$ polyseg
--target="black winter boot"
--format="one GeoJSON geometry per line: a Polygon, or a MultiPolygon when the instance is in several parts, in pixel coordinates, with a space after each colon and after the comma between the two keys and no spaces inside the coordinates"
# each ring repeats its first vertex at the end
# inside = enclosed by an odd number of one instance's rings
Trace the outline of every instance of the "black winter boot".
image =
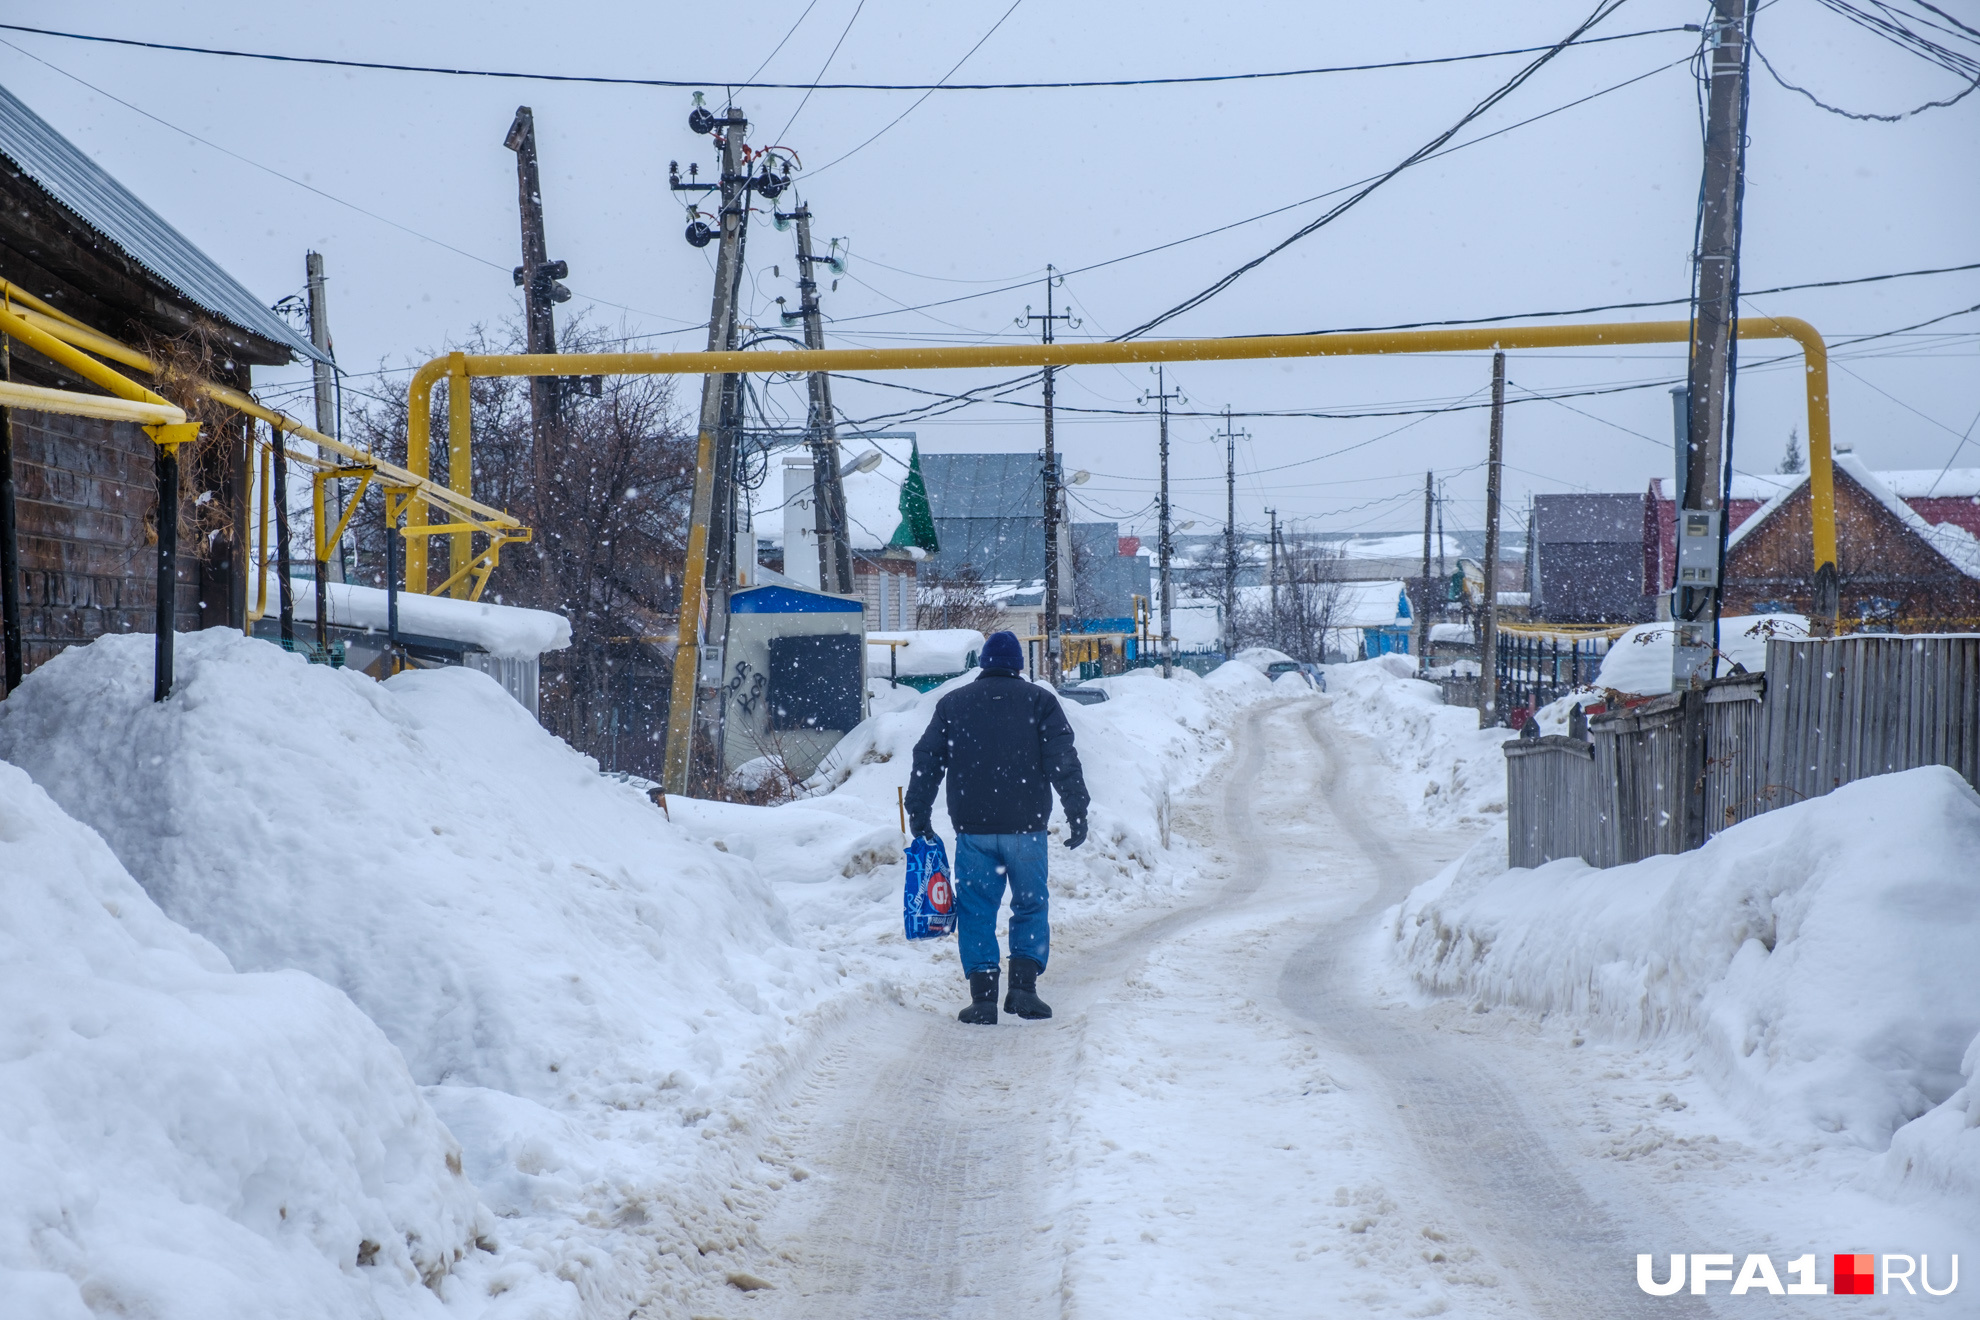
{"type": "Polygon", "coordinates": [[[997,1000],[999,973],[996,969],[969,973],[971,1004],[958,1013],[958,1020],[966,1024],[981,1025],[995,1025],[998,1019],[997,1000]]]}
{"type": "Polygon", "coordinates": [[[1029,1020],[1050,1019],[1053,1011],[1036,993],[1036,980],[1042,969],[1037,963],[1026,957],[1014,956],[1010,960],[1010,986],[1003,1005],[1004,1011],[1029,1020]]]}

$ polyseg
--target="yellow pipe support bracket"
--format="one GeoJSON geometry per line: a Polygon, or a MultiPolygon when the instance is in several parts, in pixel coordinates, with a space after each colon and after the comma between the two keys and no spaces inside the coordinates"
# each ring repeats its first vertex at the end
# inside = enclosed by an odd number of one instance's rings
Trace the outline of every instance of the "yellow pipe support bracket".
{"type": "MultiPolygon", "coordinates": [[[[255,445],[259,450],[259,529],[256,559],[258,579],[256,603],[243,630],[251,635],[252,624],[266,615],[268,566],[269,562],[270,500],[272,448],[255,440],[255,445]]],[[[318,514],[320,518],[320,494],[318,514]]]]}
{"type": "MultiPolygon", "coordinates": [[[[450,358],[449,401],[449,488],[460,495],[472,495],[471,425],[471,390],[463,354],[455,353],[450,358]]],[[[458,523],[450,527],[449,554],[449,570],[472,564],[472,527],[465,530],[458,523]]],[[[464,596],[468,585],[463,580],[454,592],[455,596],[464,596]]],[[[462,575],[450,572],[449,582],[462,575]]],[[[443,587],[435,594],[445,594],[443,587]]],[[[429,527],[428,535],[437,529],[429,527]]]]}

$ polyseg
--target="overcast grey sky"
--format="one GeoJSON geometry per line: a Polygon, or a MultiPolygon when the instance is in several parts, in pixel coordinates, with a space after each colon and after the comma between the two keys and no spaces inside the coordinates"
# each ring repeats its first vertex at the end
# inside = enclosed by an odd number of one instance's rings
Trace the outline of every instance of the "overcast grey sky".
{"type": "MultiPolygon", "coordinates": [[[[415,359],[517,309],[514,159],[501,142],[518,103],[536,111],[551,254],[570,262],[575,311],[653,348],[701,346],[713,251],[688,248],[666,162],[711,161],[709,141],[687,131],[688,91],[535,83],[269,64],[0,33],[0,79],[270,303],[301,287],[305,248],[326,253],[338,352],[356,391],[391,387],[374,369],[415,359]]],[[[1062,337],[1110,337],[1179,301],[1325,210],[1314,197],[1384,170],[1448,125],[1522,65],[1517,57],[1412,69],[1181,87],[935,93],[872,142],[920,93],[745,91],[752,141],[793,147],[820,235],[850,240],[849,273],[826,298],[833,344],[958,343],[1013,336],[1048,262],[1070,272],[1291,204],[1290,210],[1154,254],[1070,275],[1059,294],[1083,322],[1062,337]]],[[[457,3],[301,5],[100,1],[88,6],[4,5],[9,21],[170,42],[395,62],[641,77],[731,80],[935,81],[1007,14],[954,79],[977,82],[1214,74],[1427,57],[1550,43],[1579,23],[1594,3],[1047,4],[1040,1],[782,0],[751,6],[457,3]]],[[[1417,168],[1161,333],[1214,335],[1306,330],[1683,296],[1701,158],[1691,35],[1678,31],[1569,50],[1457,139],[1462,142],[1647,74],[1640,82],[1417,168]]],[[[1743,280],[1748,289],[1980,260],[1980,96],[1894,124],[1849,122],[1779,87],[1755,64],[1743,280]]],[[[1238,447],[1238,520],[1259,525],[1269,505],[1301,527],[1382,530],[1416,526],[1425,469],[1447,481],[1453,527],[1480,525],[1486,415],[1474,409],[1421,418],[1249,419],[1238,447]]],[[[1980,412],[1980,313],[1837,354],[1834,433],[1878,467],[1940,467],[1980,412]]],[[[1659,387],[1508,410],[1508,500],[1567,489],[1636,490],[1670,469],[1670,399],[1659,387]]],[[[1184,366],[1171,374],[1195,409],[1377,411],[1484,399],[1488,356],[1184,366]]],[[[1892,112],[1959,90],[1956,80],[1805,0],[1771,0],[1757,19],[1757,42],[1784,76],[1852,109],[1892,112]]],[[[1063,412],[1057,430],[1071,466],[1095,473],[1078,493],[1088,512],[1148,529],[1156,459],[1153,419],[1063,412]]],[[[1896,328],[1980,303],[1980,271],[1756,300],[1753,310],[1807,317],[1832,341],[1896,328]]],[[[1675,377],[1678,349],[1513,355],[1510,396],[1675,377]]],[[[1803,411],[1796,360],[1741,374],[1736,465],[1770,471],[1803,411]]],[[[1039,444],[1036,409],[987,405],[914,425],[926,450],[1031,449],[1039,444]]],[[[1222,522],[1222,450],[1210,419],[1174,422],[1177,517],[1222,522]]],[[[778,294],[795,299],[790,235],[752,226],[745,309],[773,327],[778,294]]],[[[1061,404],[1128,409],[1155,378],[1139,367],[1061,373],[1061,404]]],[[[1632,0],[1597,31],[1618,34],[1701,21],[1698,0],[1632,0]]],[[[906,407],[912,395],[842,380],[836,399],[854,420],[906,407]]],[[[994,376],[893,376],[922,388],[961,389],[994,376]]],[[[1952,11],[1980,27],[1980,3],[1946,0],[1952,11]]],[[[1961,464],[1980,466],[1980,431],[1961,464]]],[[[1778,355],[1750,344],[1749,365],[1778,355]]]]}

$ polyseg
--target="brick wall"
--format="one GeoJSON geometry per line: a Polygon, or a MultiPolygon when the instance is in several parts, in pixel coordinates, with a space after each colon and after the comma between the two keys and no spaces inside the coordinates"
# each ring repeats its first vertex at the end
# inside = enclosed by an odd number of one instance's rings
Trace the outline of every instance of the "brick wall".
{"type": "MultiPolygon", "coordinates": [[[[14,409],[12,428],[23,597],[24,665],[29,671],[65,648],[110,632],[153,632],[156,600],[156,549],[150,522],[156,502],[154,445],[137,425],[14,409]]],[[[176,608],[180,632],[201,627],[200,564],[182,540],[176,608]]]]}

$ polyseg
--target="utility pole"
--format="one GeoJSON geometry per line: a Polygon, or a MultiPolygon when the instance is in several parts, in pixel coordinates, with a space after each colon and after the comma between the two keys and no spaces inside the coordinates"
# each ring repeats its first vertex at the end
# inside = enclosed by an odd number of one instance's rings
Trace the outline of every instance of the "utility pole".
{"type": "MultiPolygon", "coordinates": [[[[814,522],[818,544],[820,588],[826,591],[850,596],[854,588],[843,488],[828,373],[816,372],[809,374],[808,437],[812,457],[814,522]]],[[[816,262],[833,262],[837,257],[816,257],[812,251],[811,216],[807,204],[801,202],[788,218],[796,222],[799,271],[800,313],[782,313],[786,323],[802,319],[806,348],[823,349],[822,315],[813,267],[816,262]]]]}
{"type": "MultiPolygon", "coordinates": [[[[663,778],[666,793],[689,794],[698,727],[708,731],[717,762],[705,767],[707,774],[719,774],[719,737],[732,537],[721,536],[734,495],[734,428],[724,424],[733,418],[734,376],[705,376],[699,416],[696,463],[663,778]]],[[[670,187],[677,192],[720,192],[721,206],[717,227],[709,227],[696,212],[686,231],[687,242],[699,248],[720,237],[706,348],[710,353],[734,348],[736,297],[740,278],[750,191],[773,197],[786,185],[772,174],[752,179],[745,152],[746,117],[731,105],[719,119],[701,105],[699,93],[688,124],[697,133],[714,135],[722,157],[719,183],[701,183],[692,164],[687,184],[680,181],[677,166],[670,164],[670,187]]]]}
{"type": "MultiPolygon", "coordinates": [[[[512,273],[515,285],[524,288],[527,353],[550,354],[558,352],[552,308],[572,295],[560,281],[568,275],[568,263],[548,259],[532,109],[519,105],[504,143],[517,157],[522,263],[512,273]]],[[[562,380],[554,376],[529,377],[533,478],[538,536],[554,539],[559,521],[549,514],[555,501],[557,464],[553,461],[554,431],[560,409],[562,380]]],[[[539,552],[547,598],[552,608],[562,608],[553,547],[545,546],[539,552]]],[[[449,487],[465,493],[472,484],[466,448],[457,446],[450,455],[449,487]]],[[[454,534],[449,572],[459,570],[471,555],[471,533],[454,534]]],[[[464,577],[455,594],[465,596],[469,585],[464,577]]],[[[450,390],[461,387],[458,380],[450,384],[450,390]]]]}
{"type": "MultiPolygon", "coordinates": [[[[1437,527],[1436,531],[1437,549],[1437,567],[1439,583],[1446,583],[1448,576],[1446,560],[1446,547],[1443,518],[1445,498],[1443,482],[1439,481],[1436,504],[1437,510],[1437,527]]],[[[1440,603],[1440,614],[1444,611],[1440,603]]]]}
{"type": "Polygon", "coordinates": [[[1267,507],[1269,523],[1269,541],[1268,545],[1269,563],[1268,575],[1270,599],[1270,611],[1271,645],[1284,639],[1280,625],[1279,559],[1279,532],[1276,509],[1267,507]]]}
{"type": "MultiPolygon", "coordinates": [[[[1043,368],[1044,445],[1043,460],[1045,568],[1044,606],[1047,683],[1057,689],[1063,673],[1059,589],[1060,559],[1058,542],[1061,498],[1061,484],[1054,442],[1054,367],[1043,368]]],[[[1017,324],[1028,326],[1033,319],[1042,322],[1042,342],[1048,345],[1054,342],[1054,320],[1065,320],[1071,328],[1081,323],[1069,313],[1053,313],[1053,288],[1061,279],[1048,263],[1045,287],[1047,312],[1035,315],[1027,305],[1026,313],[1017,324]]]]}
{"type": "MultiPolygon", "coordinates": [[[[1689,408],[1685,480],[1677,516],[1677,578],[1672,613],[1674,624],[1673,685],[1678,691],[1714,676],[1724,537],[1723,480],[1730,448],[1731,391],[1734,375],[1748,47],[1747,29],[1758,0],[1713,0],[1713,14],[1704,34],[1709,50],[1707,125],[1694,281],[1693,327],[1687,382],[1689,408]]],[[[1822,607],[1834,591],[1833,570],[1828,581],[1817,581],[1816,617],[1834,617],[1822,607]]]]}
{"type": "MultiPolygon", "coordinates": [[[[1185,400],[1181,391],[1166,392],[1165,367],[1157,364],[1158,388],[1153,397],[1159,404],[1159,447],[1160,461],[1158,554],[1160,605],[1160,644],[1163,678],[1168,679],[1173,677],[1173,657],[1172,614],[1174,603],[1172,571],[1173,548],[1169,482],[1168,406],[1172,399],[1179,404],[1185,400]]],[[[1140,402],[1145,405],[1151,396],[1144,392],[1140,402]]]]}
{"type": "Polygon", "coordinates": [[[1226,441],[1227,457],[1227,515],[1225,531],[1224,612],[1222,646],[1226,659],[1234,654],[1236,646],[1237,573],[1238,567],[1235,526],[1234,467],[1235,439],[1250,438],[1248,432],[1234,431],[1231,426],[1231,410],[1227,405],[1223,437],[1226,441]]]}
{"type": "Polygon", "coordinates": [[[1424,511],[1422,550],[1422,570],[1417,605],[1418,663],[1419,673],[1428,669],[1429,647],[1430,611],[1429,607],[1434,499],[1434,473],[1426,470],[1424,492],[1424,511]]]}
{"type": "MultiPolygon", "coordinates": [[[[306,255],[307,307],[310,338],[313,345],[334,358],[334,347],[329,328],[324,260],[320,253],[309,251],[306,255]]],[[[319,433],[341,439],[334,370],[330,363],[316,360],[313,364],[313,376],[316,428],[319,433]]],[[[335,525],[342,525],[345,496],[340,482],[330,482],[334,495],[335,525]]],[[[349,581],[349,564],[341,541],[338,548],[339,581],[349,581]]],[[[342,458],[318,448],[318,457],[333,463],[342,463],[342,458]]]]}
{"type": "Polygon", "coordinates": [[[1487,466],[1486,523],[1482,623],[1478,634],[1480,660],[1479,727],[1492,727],[1498,723],[1497,683],[1497,563],[1499,555],[1505,371],[1505,353],[1495,352],[1493,360],[1492,397],[1487,466]]]}

